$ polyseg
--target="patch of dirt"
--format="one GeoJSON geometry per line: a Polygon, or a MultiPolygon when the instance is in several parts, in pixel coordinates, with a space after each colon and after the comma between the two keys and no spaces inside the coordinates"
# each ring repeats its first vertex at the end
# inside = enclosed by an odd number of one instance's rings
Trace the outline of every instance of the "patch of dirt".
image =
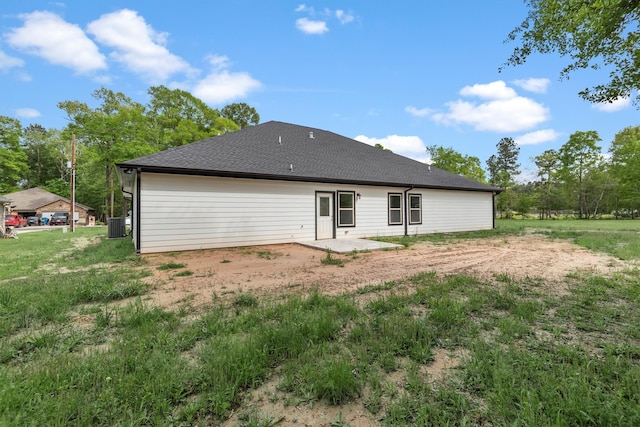
{"type": "Polygon", "coordinates": [[[482,280],[493,280],[497,277],[506,276],[513,279],[542,278],[551,293],[566,293],[565,277],[569,274],[586,273],[608,275],[625,267],[624,262],[610,256],[589,251],[569,242],[552,240],[536,235],[526,235],[455,241],[444,244],[425,242],[415,244],[408,249],[359,253],[352,255],[331,255],[344,261],[343,266],[321,264],[321,260],[326,257],[326,252],[296,244],[271,245],[258,247],[205,250],[176,253],[142,255],[153,274],[145,279],[153,288],[149,295],[152,303],[168,308],[186,303],[195,308],[211,303],[213,297],[222,298],[245,293],[260,295],[280,296],[316,288],[322,293],[333,295],[352,292],[367,285],[380,285],[389,281],[398,281],[422,272],[435,272],[440,276],[459,274],[472,275],[482,280]],[[182,268],[163,270],[157,268],[167,263],[184,264],[182,268]],[[193,274],[183,276],[187,271],[193,274]]]}
{"type": "MultiPolygon", "coordinates": [[[[369,252],[345,255],[331,254],[343,261],[343,265],[325,265],[320,261],[327,256],[324,251],[294,244],[195,251],[178,253],[144,255],[145,265],[153,274],[145,279],[153,286],[148,302],[167,308],[190,307],[197,310],[210,304],[213,298],[228,299],[243,293],[276,298],[317,288],[322,293],[334,295],[353,292],[362,287],[398,281],[423,272],[434,272],[439,276],[458,274],[471,275],[486,281],[504,281],[505,276],[512,279],[545,279],[538,282],[542,289],[552,295],[568,293],[566,276],[570,274],[592,274],[609,275],[629,265],[608,255],[589,251],[565,241],[554,241],[535,234],[529,235],[453,241],[445,244],[421,242],[408,249],[369,252]],[[159,269],[160,265],[175,268],[159,269]]],[[[279,427],[298,426],[379,426],[382,413],[372,414],[363,404],[368,392],[353,402],[338,407],[315,401],[303,401],[279,390],[280,377],[276,374],[260,387],[252,391],[222,426],[242,425],[249,415],[279,427]]],[[[420,375],[434,385],[444,382],[465,356],[462,349],[449,350],[433,348],[433,361],[421,368],[420,375]]],[[[394,384],[397,390],[402,390],[406,379],[404,369],[387,374],[385,382],[394,384]]]]}

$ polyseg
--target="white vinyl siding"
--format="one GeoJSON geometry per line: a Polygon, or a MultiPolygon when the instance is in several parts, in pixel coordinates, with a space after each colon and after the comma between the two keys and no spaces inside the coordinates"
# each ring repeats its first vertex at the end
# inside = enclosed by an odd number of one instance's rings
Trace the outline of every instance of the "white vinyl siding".
{"type": "Polygon", "coordinates": [[[141,252],[153,252],[280,243],[310,240],[315,239],[315,219],[314,194],[307,185],[301,183],[227,178],[217,178],[143,173],[141,187],[141,252]]]}
{"type": "Polygon", "coordinates": [[[416,228],[420,234],[482,230],[493,228],[493,193],[483,192],[444,190],[424,190],[422,199],[423,223],[418,226],[409,225],[409,234],[413,234],[416,228]]]}
{"type": "Polygon", "coordinates": [[[403,235],[407,231],[409,235],[489,229],[493,226],[493,194],[484,192],[414,189],[408,194],[421,196],[422,224],[389,225],[388,194],[400,194],[402,205],[401,214],[404,220],[404,200],[406,188],[402,188],[244,179],[145,173],[141,175],[139,207],[134,196],[134,212],[139,208],[140,224],[134,214],[133,222],[135,239],[137,226],[140,234],[139,249],[141,253],[161,252],[311,241],[315,240],[316,192],[336,193],[336,200],[339,192],[361,196],[353,198],[354,226],[337,228],[335,238],[359,238],[403,235]]]}

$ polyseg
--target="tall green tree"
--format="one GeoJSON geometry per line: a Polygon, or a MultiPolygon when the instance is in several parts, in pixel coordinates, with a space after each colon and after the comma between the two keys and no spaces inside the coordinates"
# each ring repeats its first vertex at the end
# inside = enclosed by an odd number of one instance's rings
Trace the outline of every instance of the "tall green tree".
{"type": "Polygon", "coordinates": [[[511,187],[510,190],[513,196],[513,205],[516,211],[520,213],[523,220],[527,218],[533,206],[537,199],[537,195],[535,192],[536,185],[532,182],[524,184],[516,184],[511,187]]]}
{"type": "Polygon", "coordinates": [[[559,171],[559,175],[562,179],[567,193],[577,201],[577,208],[580,218],[589,218],[589,207],[590,201],[588,189],[592,179],[599,175],[596,171],[596,167],[602,170],[601,147],[596,144],[602,140],[596,131],[577,131],[571,135],[568,141],[560,148],[558,153],[561,164],[559,171]]]}
{"type": "Polygon", "coordinates": [[[610,172],[610,164],[601,154],[597,159],[593,167],[587,171],[583,183],[583,202],[585,206],[584,210],[586,218],[595,218],[603,213],[604,207],[612,205],[611,201],[613,200],[617,189],[617,185],[610,172]]]}
{"type": "Polygon", "coordinates": [[[540,215],[541,219],[551,217],[551,210],[557,208],[554,203],[555,198],[556,180],[556,176],[560,163],[559,155],[556,150],[551,149],[545,151],[539,155],[534,157],[534,162],[538,169],[537,174],[540,181],[538,200],[540,205],[540,215]]]}
{"type": "Polygon", "coordinates": [[[520,174],[520,164],[518,160],[520,148],[511,137],[505,137],[500,140],[496,146],[497,150],[497,154],[493,155],[487,160],[487,164],[489,172],[489,180],[492,185],[496,185],[506,187],[512,184],[516,176],[520,174]]]}
{"type": "Polygon", "coordinates": [[[19,185],[24,178],[28,170],[27,157],[23,149],[20,144],[20,139],[22,135],[22,126],[18,120],[8,117],[0,115],[0,194],[4,194],[13,192],[19,189],[19,185]]]}
{"type": "Polygon", "coordinates": [[[62,101],[57,105],[67,113],[70,122],[65,133],[65,139],[70,141],[72,133],[76,135],[80,144],[93,153],[90,157],[95,163],[95,169],[103,171],[103,188],[99,188],[105,202],[97,209],[100,214],[114,216],[115,202],[115,163],[154,152],[153,148],[148,143],[150,134],[144,106],[132,100],[124,94],[103,88],[93,92],[92,96],[100,102],[99,106],[93,110],[87,104],[77,101],[62,101]]]}
{"type": "Polygon", "coordinates": [[[441,146],[433,145],[426,148],[432,161],[432,165],[440,169],[444,170],[475,180],[479,182],[486,183],[486,175],[479,158],[474,156],[463,155],[450,147],[446,148],[441,146]]]}
{"type": "Polygon", "coordinates": [[[54,129],[46,129],[42,126],[38,124],[31,124],[23,129],[22,145],[27,156],[27,161],[29,169],[25,177],[25,182],[23,186],[27,188],[38,187],[47,188],[53,181],[68,180],[67,176],[69,172],[67,165],[67,159],[71,157],[69,151],[71,148],[70,144],[65,144],[62,138],[60,130],[54,129]]]}
{"type": "Polygon", "coordinates": [[[150,100],[147,107],[146,115],[149,120],[150,128],[152,132],[151,139],[156,145],[157,151],[186,144],[239,129],[239,125],[230,119],[221,116],[219,111],[208,106],[201,100],[188,92],[178,89],[169,89],[164,86],[156,86],[149,89],[150,100]]]}
{"type": "Polygon", "coordinates": [[[604,69],[609,75],[609,81],[580,91],[578,95],[591,102],[612,102],[619,98],[631,97],[635,90],[636,104],[639,98],[640,79],[640,5],[639,0],[524,0],[530,11],[525,20],[508,35],[509,40],[517,40],[521,43],[513,52],[506,65],[521,65],[534,53],[548,54],[554,52],[570,60],[561,72],[561,77],[567,78],[577,70],[589,68],[596,69],[604,69]]]}
{"type": "Polygon", "coordinates": [[[490,184],[504,189],[496,198],[497,209],[502,213],[506,214],[507,218],[512,217],[512,208],[515,196],[512,188],[515,181],[515,177],[520,174],[518,159],[520,148],[511,137],[505,137],[500,140],[496,146],[497,150],[497,154],[490,156],[486,163],[489,171],[489,180],[490,184]]]}
{"type": "MultiPolygon", "coordinates": [[[[626,128],[616,134],[610,148],[611,160],[611,173],[618,183],[619,186],[618,193],[620,199],[619,203],[632,213],[640,207],[640,126],[626,128]]],[[[616,206],[616,210],[619,210],[619,206],[616,206]]]]}
{"type": "Polygon", "coordinates": [[[245,103],[233,103],[222,108],[221,112],[221,116],[234,122],[242,129],[259,123],[260,117],[256,110],[252,107],[245,103]]]}

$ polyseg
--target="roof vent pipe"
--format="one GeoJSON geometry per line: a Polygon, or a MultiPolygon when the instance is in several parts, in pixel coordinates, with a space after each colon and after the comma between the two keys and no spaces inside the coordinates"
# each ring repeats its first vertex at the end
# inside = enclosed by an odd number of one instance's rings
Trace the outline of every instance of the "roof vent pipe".
{"type": "Polygon", "coordinates": [[[282,139],[281,136],[279,136],[278,141],[278,142],[281,146],[282,143],[282,139]]]}
{"type": "Polygon", "coordinates": [[[309,137],[310,139],[314,139],[314,135],[312,131],[309,132],[309,137]]]}
{"type": "Polygon", "coordinates": [[[293,171],[293,164],[290,164],[290,171],[293,171]]]}

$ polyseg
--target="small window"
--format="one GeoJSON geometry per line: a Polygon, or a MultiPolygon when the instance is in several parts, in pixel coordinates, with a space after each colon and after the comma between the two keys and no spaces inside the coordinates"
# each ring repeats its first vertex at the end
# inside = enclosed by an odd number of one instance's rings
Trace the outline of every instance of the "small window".
{"type": "Polygon", "coordinates": [[[409,224],[422,224],[421,199],[421,194],[409,194],[409,224]]]}
{"type": "Polygon", "coordinates": [[[388,221],[389,225],[403,225],[402,202],[402,194],[396,193],[390,193],[388,196],[388,221]]]}
{"type": "Polygon", "coordinates": [[[338,227],[355,227],[355,192],[338,192],[338,227]]]}
{"type": "Polygon", "coordinates": [[[328,197],[320,197],[320,202],[319,211],[320,211],[319,215],[322,217],[326,217],[330,216],[330,198],[328,197]]]}

